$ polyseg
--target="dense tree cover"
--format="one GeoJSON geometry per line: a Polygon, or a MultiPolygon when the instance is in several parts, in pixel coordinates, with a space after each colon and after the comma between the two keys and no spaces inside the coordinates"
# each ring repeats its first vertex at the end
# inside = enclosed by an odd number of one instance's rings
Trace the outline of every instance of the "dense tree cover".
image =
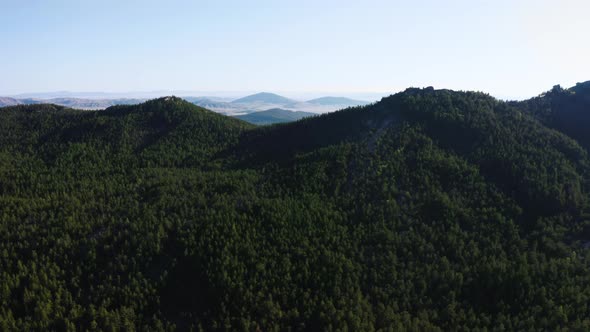
{"type": "Polygon", "coordinates": [[[254,127],[239,120],[221,116],[170,96],[135,106],[119,106],[96,112],[78,111],[51,105],[16,106],[0,110],[0,330],[390,330],[590,330],[590,256],[586,244],[590,239],[588,152],[579,145],[580,137],[539,116],[542,102],[504,103],[482,93],[427,89],[408,89],[365,107],[358,107],[282,125],[254,127]]]}
{"type": "Polygon", "coordinates": [[[590,80],[568,89],[564,89],[558,85],[554,86],[553,89],[537,97],[520,102],[512,102],[511,104],[533,115],[544,124],[550,127],[558,130],[578,140],[581,145],[587,148],[590,148],[590,115],[590,80]]]}

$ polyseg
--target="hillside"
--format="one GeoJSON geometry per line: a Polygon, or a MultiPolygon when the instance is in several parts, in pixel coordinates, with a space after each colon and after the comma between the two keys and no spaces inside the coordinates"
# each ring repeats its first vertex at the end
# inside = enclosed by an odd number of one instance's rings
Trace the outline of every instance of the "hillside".
{"type": "Polygon", "coordinates": [[[313,113],[297,111],[293,111],[281,109],[269,109],[269,110],[257,112],[236,116],[236,118],[240,119],[247,122],[258,125],[262,125],[280,123],[290,122],[299,120],[306,117],[314,116],[318,114],[313,113]]]}
{"type": "Polygon", "coordinates": [[[253,127],[242,121],[220,115],[194,105],[176,97],[167,97],[149,101],[138,105],[120,105],[110,107],[103,111],[93,112],[86,112],[48,104],[14,106],[0,110],[0,131],[4,133],[0,141],[0,151],[28,151],[32,153],[29,157],[51,164],[65,158],[73,164],[77,160],[82,164],[88,156],[88,166],[96,165],[109,166],[115,161],[123,163],[130,162],[130,166],[153,165],[171,166],[194,165],[207,162],[210,157],[225,147],[236,143],[241,131],[253,127]]]}
{"type": "MultiPolygon", "coordinates": [[[[110,107],[104,111],[85,112],[54,105],[22,105],[0,109],[0,330],[290,330],[430,330],[590,330],[590,243],[589,158],[581,136],[564,128],[531,103],[505,103],[483,93],[411,88],[367,106],[356,107],[280,125],[256,127],[238,119],[222,116],[174,97],[161,98],[138,105],[110,107]]],[[[561,104],[557,102],[548,110],[559,113],[561,104]]]]}

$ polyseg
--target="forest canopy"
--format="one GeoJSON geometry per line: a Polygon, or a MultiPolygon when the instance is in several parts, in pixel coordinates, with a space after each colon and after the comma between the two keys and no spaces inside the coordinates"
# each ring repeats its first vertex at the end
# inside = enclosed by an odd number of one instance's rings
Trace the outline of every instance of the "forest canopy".
{"type": "Polygon", "coordinates": [[[46,104],[0,108],[0,330],[103,330],[120,331],[217,330],[280,331],[287,330],[414,331],[481,330],[590,330],[590,156],[590,82],[567,89],[557,87],[535,98],[518,102],[503,102],[483,93],[411,88],[370,105],[351,108],[290,123],[259,127],[203,109],[176,97],[159,98],[137,105],[114,106],[102,111],[82,111],[46,104]]]}

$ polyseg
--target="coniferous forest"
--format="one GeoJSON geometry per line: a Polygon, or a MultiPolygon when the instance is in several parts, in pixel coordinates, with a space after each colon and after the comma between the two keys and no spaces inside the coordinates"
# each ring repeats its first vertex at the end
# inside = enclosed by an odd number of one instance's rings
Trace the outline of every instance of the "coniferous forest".
{"type": "Polygon", "coordinates": [[[200,108],[174,96],[130,106],[114,106],[101,111],[83,111],[47,104],[0,108],[0,331],[171,331],[175,330],[316,331],[342,330],[353,331],[589,331],[590,323],[590,82],[567,89],[557,86],[542,95],[525,101],[503,102],[483,93],[411,88],[367,106],[350,108],[285,124],[259,127],[200,108]]]}

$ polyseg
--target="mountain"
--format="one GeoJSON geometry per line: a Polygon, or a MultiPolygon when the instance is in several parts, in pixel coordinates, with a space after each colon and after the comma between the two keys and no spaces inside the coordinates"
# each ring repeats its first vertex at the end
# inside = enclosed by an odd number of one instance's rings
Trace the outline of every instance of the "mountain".
{"type": "Polygon", "coordinates": [[[323,97],[315,99],[309,100],[308,99],[307,103],[318,105],[334,105],[342,107],[357,106],[369,104],[369,102],[357,100],[352,99],[343,97],[323,97]]]}
{"type": "Polygon", "coordinates": [[[273,93],[261,92],[263,93],[258,93],[234,100],[232,103],[263,103],[268,104],[287,105],[293,103],[294,101],[285,97],[273,93]]]}
{"type": "Polygon", "coordinates": [[[237,116],[235,117],[247,122],[258,125],[281,123],[295,121],[303,118],[318,115],[314,113],[293,111],[276,108],[277,109],[271,109],[264,111],[256,112],[237,116]]]}
{"type": "Polygon", "coordinates": [[[547,93],[525,102],[502,102],[484,93],[411,88],[374,103],[274,126],[255,126],[238,119],[220,115],[175,97],[158,98],[138,105],[110,107],[102,111],[87,112],[49,104],[10,106],[0,111],[0,330],[352,330],[357,331],[590,330],[590,157],[582,135],[568,118],[584,121],[584,102],[590,95],[582,86],[550,98],[547,93]]]}

